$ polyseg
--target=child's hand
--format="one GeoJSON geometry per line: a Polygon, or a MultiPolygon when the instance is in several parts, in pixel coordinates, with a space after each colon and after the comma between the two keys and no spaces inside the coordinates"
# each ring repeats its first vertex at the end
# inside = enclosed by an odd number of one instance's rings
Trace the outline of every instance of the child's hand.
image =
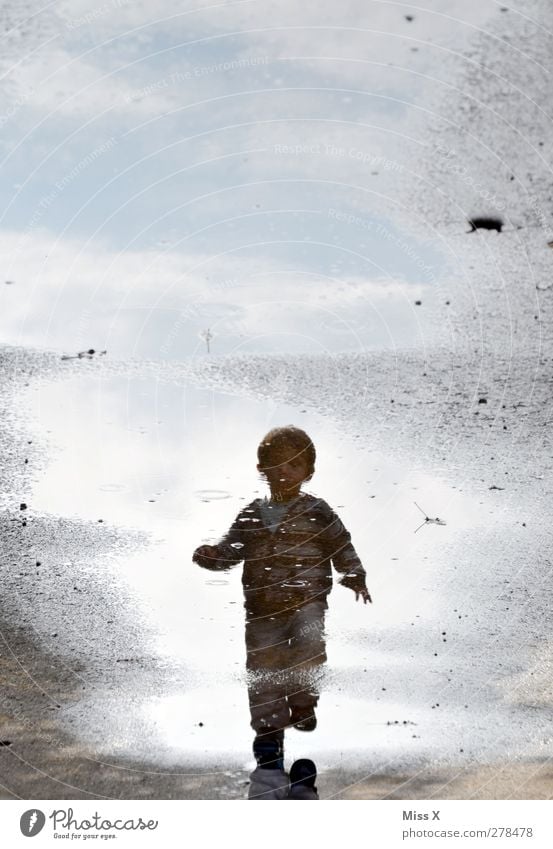
{"type": "Polygon", "coordinates": [[[216,546],[208,545],[201,545],[194,551],[192,560],[202,568],[211,569],[216,568],[216,562],[218,558],[218,550],[216,546]]]}
{"type": "Polygon", "coordinates": [[[347,575],[339,581],[345,587],[349,588],[355,592],[356,601],[361,597],[365,605],[367,602],[372,603],[372,599],[366,585],[364,576],[351,575],[347,575]]]}

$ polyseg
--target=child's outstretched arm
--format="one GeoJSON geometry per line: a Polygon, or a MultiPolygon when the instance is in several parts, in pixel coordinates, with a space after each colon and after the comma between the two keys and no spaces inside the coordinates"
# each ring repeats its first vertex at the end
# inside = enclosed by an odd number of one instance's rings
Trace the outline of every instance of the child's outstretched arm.
{"type": "Polygon", "coordinates": [[[226,571],[244,559],[244,540],[243,511],[241,511],[224,537],[215,545],[200,545],[194,552],[192,558],[194,562],[203,568],[214,571],[226,571]]]}
{"type": "Polygon", "coordinates": [[[354,591],[357,600],[361,597],[364,603],[372,603],[372,599],[366,585],[366,572],[351,541],[351,536],[336,513],[324,502],[326,522],[328,522],[325,532],[325,543],[334,568],[343,575],[339,582],[344,586],[354,591]]]}

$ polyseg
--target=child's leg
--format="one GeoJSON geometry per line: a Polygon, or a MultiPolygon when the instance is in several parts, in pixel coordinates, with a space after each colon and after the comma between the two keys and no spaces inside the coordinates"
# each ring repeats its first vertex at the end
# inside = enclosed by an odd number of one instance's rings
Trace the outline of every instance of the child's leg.
{"type": "Polygon", "coordinates": [[[324,628],[325,624],[325,615],[327,607],[326,601],[313,601],[295,610],[289,622],[289,631],[290,645],[293,657],[293,665],[297,668],[312,669],[319,666],[326,661],[326,649],[324,628]]]}
{"type": "Polygon", "coordinates": [[[252,728],[260,735],[276,729],[283,729],[289,724],[290,714],[286,696],[285,669],[289,662],[289,644],[287,630],[287,617],[279,615],[273,617],[255,618],[246,622],[246,636],[248,683],[248,691],[252,728]]]}
{"type": "Polygon", "coordinates": [[[286,728],[289,724],[290,718],[290,711],[286,697],[287,693],[285,681],[275,681],[258,673],[251,673],[248,682],[248,692],[251,720],[251,725],[257,734],[261,735],[286,728]]]}
{"type": "Polygon", "coordinates": [[[302,723],[296,727],[311,731],[315,726],[314,712],[319,698],[319,681],[322,665],[326,660],[326,650],[324,628],[324,618],[327,607],[326,602],[316,601],[297,609],[291,618],[289,627],[290,641],[290,673],[288,677],[288,701],[291,711],[293,724],[302,723]],[[313,718],[311,722],[306,721],[309,716],[313,718]]]}
{"type": "Polygon", "coordinates": [[[286,668],[289,662],[289,620],[290,616],[288,612],[268,616],[252,617],[246,621],[245,636],[247,655],[247,670],[280,671],[286,668]]]}

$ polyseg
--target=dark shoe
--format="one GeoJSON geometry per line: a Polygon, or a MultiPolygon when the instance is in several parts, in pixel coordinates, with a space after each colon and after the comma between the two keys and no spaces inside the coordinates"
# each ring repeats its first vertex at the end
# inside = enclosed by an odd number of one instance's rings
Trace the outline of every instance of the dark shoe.
{"type": "Polygon", "coordinates": [[[256,736],[253,745],[253,750],[254,756],[259,767],[266,769],[278,769],[283,770],[284,766],[283,761],[283,732],[273,732],[256,736]]]}
{"type": "Polygon", "coordinates": [[[300,709],[296,707],[291,707],[291,713],[290,724],[300,731],[313,731],[317,725],[317,719],[314,710],[312,707],[300,709]]]}
{"type": "Polygon", "coordinates": [[[292,765],[289,773],[290,783],[293,788],[299,789],[299,785],[314,789],[317,776],[316,766],[312,760],[308,759],[298,759],[292,765]]]}

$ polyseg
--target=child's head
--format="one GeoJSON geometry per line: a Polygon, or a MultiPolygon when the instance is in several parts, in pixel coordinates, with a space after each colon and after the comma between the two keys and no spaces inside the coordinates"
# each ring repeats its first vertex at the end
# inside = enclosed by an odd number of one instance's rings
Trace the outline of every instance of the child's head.
{"type": "Polygon", "coordinates": [[[272,429],[263,439],[258,447],[258,469],[268,481],[272,494],[285,498],[291,498],[298,494],[303,483],[311,478],[314,472],[316,453],[315,448],[310,438],[303,430],[291,425],[272,429]]]}

